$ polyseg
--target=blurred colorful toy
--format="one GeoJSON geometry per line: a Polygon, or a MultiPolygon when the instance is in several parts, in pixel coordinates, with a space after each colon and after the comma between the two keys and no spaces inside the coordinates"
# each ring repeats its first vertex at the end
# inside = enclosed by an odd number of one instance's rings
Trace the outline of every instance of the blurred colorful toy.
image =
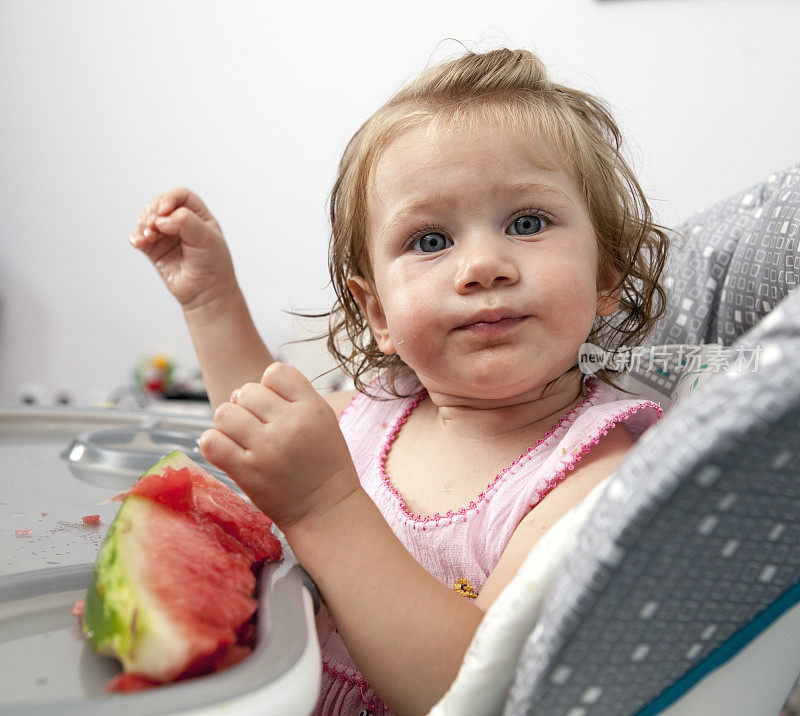
{"type": "Polygon", "coordinates": [[[164,353],[158,353],[151,356],[139,359],[134,367],[133,376],[135,384],[149,395],[164,396],[171,392],[174,384],[175,363],[164,353]]]}

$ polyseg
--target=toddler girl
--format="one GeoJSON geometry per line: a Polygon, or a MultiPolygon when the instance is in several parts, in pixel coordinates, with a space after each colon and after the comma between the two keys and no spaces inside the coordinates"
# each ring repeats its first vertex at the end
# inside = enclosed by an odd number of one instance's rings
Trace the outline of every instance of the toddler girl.
{"type": "Polygon", "coordinates": [[[333,234],[329,264],[338,302],[332,313],[329,346],[353,376],[357,390],[320,397],[298,370],[273,361],[253,326],[218,225],[197,196],[182,188],[157,196],[143,212],[130,242],[148,255],[183,308],[215,412],[214,428],[201,436],[203,456],[230,474],[258,506],[273,518],[320,589],[324,605],[317,622],[324,663],[319,713],[424,713],[439,699],[455,676],[479,621],[545,530],[613,472],[637,437],[661,415],[657,404],[620,398],[604,369],[586,380],[578,367],[578,350],[585,341],[609,348],[638,344],[662,309],[664,295],[658,281],[666,250],[666,234],[652,222],[644,195],[620,154],[620,133],[604,106],[592,96],[551,83],[541,62],[528,51],[499,50],[462,57],[430,69],[388,101],[355,133],[344,154],[330,203],[333,234]]]}

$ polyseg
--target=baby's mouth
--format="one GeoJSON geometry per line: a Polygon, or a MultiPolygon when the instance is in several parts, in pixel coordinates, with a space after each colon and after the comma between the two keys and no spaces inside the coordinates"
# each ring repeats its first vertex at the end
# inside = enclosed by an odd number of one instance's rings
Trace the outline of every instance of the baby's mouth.
{"type": "Polygon", "coordinates": [[[515,318],[508,318],[495,321],[481,321],[463,326],[460,330],[465,330],[473,332],[490,332],[494,333],[508,330],[516,326],[524,320],[524,317],[519,317],[515,318]]]}
{"type": "Polygon", "coordinates": [[[508,310],[496,310],[490,311],[480,312],[469,319],[457,329],[475,333],[498,333],[512,329],[525,320],[526,316],[521,315],[516,312],[508,310]]]}

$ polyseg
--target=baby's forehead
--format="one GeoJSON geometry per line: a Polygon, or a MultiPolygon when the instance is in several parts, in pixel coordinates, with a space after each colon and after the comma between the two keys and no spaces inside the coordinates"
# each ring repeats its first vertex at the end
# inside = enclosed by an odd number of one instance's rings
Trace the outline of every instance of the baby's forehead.
{"type": "Polygon", "coordinates": [[[542,127],[521,121],[512,123],[486,119],[467,122],[441,121],[429,120],[393,133],[377,148],[373,168],[393,162],[404,162],[410,153],[426,155],[440,161],[448,155],[468,147],[477,147],[488,144],[497,147],[516,151],[523,154],[536,165],[548,169],[561,168],[566,162],[563,144],[555,134],[542,127]]]}
{"type": "Polygon", "coordinates": [[[497,192],[504,185],[536,184],[555,183],[567,190],[575,190],[572,173],[560,157],[552,141],[540,133],[520,127],[487,122],[478,124],[460,125],[448,124],[443,126],[429,123],[409,128],[393,137],[377,152],[365,188],[367,213],[387,202],[396,203],[407,196],[418,196],[431,189],[431,201],[442,194],[431,177],[445,177],[457,185],[462,181],[473,191],[497,192]]]}

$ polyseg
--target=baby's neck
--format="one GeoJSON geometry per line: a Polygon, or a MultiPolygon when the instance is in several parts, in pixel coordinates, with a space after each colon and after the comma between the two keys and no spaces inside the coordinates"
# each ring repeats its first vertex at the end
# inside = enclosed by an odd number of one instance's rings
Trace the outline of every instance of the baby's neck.
{"type": "Polygon", "coordinates": [[[425,406],[428,420],[434,421],[443,435],[462,440],[473,440],[477,442],[488,439],[511,438],[522,433],[544,432],[554,425],[568,412],[584,399],[579,393],[580,378],[573,380],[559,380],[543,397],[539,391],[504,401],[492,401],[478,400],[431,392],[425,406]]]}

